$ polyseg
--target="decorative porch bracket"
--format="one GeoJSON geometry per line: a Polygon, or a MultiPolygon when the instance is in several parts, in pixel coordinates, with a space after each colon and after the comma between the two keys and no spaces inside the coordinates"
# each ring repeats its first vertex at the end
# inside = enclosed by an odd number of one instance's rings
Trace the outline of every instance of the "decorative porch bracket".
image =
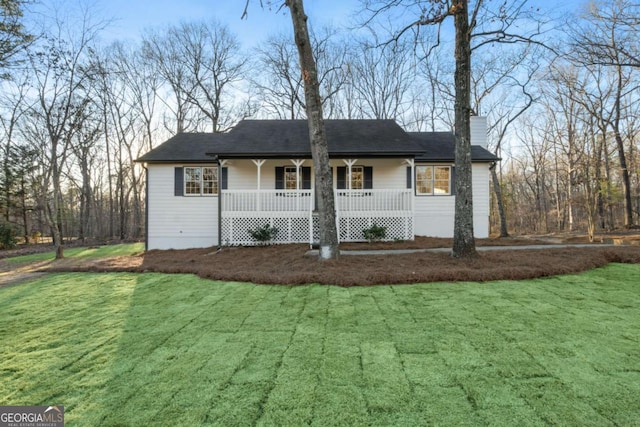
{"type": "Polygon", "coordinates": [[[343,159],[343,162],[346,164],[347,168],[347,183],[346,188],[350,190],[352,189],[352,167],[357,163],[358,159],[343,159]]]}

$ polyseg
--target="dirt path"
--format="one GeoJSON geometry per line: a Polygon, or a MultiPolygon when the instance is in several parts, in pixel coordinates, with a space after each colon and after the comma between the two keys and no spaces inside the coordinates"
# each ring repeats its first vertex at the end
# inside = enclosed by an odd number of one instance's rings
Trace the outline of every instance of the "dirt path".
{"type": "Polygon", "coordinates": [[[2,287],[20,284],[25,282],[30,281],[43,276],[49,273],[44,272],[22,272],[20,273],[12,273],[0,274],[0,288],[2,287]]]}
{"type": "Polygon", "coordinates": [[[52,261],[14,265],[10,265],[5,260],[0,260],[0,287],[8,286],[18,284],[43,276],[48,273],[41,271],[37,271],[44,267],[52,261]]]}

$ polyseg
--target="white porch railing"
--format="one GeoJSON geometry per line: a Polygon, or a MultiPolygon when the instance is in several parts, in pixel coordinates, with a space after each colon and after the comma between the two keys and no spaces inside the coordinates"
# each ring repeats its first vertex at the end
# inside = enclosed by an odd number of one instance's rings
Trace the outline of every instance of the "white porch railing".
{"type": "MultiPolygon", "coordinates": [[[[223,190],[221,199],[222,205],[222,242],[226,245],[253,245],[257,243],[248,232],[268,224],[279,229],[273,243],[318,242],[318,219],[314,212],[314,195],[312,190],[223,190]]],[[[336,214],[340,241],[364,241],[363,230],[374,225],[385,227],[388,240],[413,240],[413,190],[370,189],[372,190],[335,190],[336,214]]]]}
{"type": "Polygon", "coordinates": [[[342,190],[335,190],[336,210],[344,214],[363,213],[363,212],[371,214],[377,213],[404,212],[412,212],[412,190],[406,190],[374,189],[368,190],[342,190]]]}
{"type": "Polygon", "coordinates": [[[263,190],[259,191],[255,190],[222,190],[222,206],[223,212],[244,212],[263,217],[270,216],[275,213],[287,214],[293,212],[308,212],[313,210],[313,190],[263,190]]]}

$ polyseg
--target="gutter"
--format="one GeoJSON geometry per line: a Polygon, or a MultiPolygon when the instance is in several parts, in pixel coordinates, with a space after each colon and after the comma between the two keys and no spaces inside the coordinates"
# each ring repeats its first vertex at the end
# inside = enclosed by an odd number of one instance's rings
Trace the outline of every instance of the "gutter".
{"type": "Polygon", "coordinates": [[[217,251],[220,251],[222,247],[222,186],[222,168],[220,159],[218,155],[207,153],[207,156],[213,157],[213,160],[217,163],[218,193],[218,238],[217,251]]]}
{"type": "Polygon", "coordinates": [[[145,171],[145,252],[148,251],[149,245],[149,172],[147,166],[146,168],[146,163],[143,163],[143,167],[145,171]]]}

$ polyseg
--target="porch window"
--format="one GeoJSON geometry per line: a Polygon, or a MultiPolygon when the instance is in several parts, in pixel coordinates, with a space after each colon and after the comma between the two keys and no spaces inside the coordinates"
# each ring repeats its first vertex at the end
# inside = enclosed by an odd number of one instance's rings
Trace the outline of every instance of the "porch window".
{"type": "Polygon", "coordinates": [[[451,195],[451,177],[452,175],[450,166],[416,166],[416,195],[451,195]]]}
{"type": "Polygon", "coordinates": [[[364,188],[364,166],[352,166],[351,173],[351,189],[360,190],[364,188]]]}
{"type": "MultiPolygon", "coordinates": [[[[368,189],[373,189],[373,168],[368,166],[352,166],[351,171],[351,189],[357,190],[368,189]]],[[[337,189],[348,189],[348,167],[337,167],[337,189]]]]}
{"type": "Polygon", "coordinates": [[[297,184],[298,182],[297,170],[296,167],[284,167],[284,189],[291,190],[296,190],[298,186],[297,184]]]}
{"type": "Polygon", "coordinates": [[[218,172],[217,167],[184,167],[184,195],[214,195],[218,194],[218,172]]]}
{"type": "Polygon", "coordinates": [[[307,167],[303,166],[299,168],[300,174],[298,178],[297,169],[295,166],[283,166],[275,168],[275,189],[284,190],[296,190],[298,179],[300,183],[300,189],[311,189],[311,167],[307,167]]]}

